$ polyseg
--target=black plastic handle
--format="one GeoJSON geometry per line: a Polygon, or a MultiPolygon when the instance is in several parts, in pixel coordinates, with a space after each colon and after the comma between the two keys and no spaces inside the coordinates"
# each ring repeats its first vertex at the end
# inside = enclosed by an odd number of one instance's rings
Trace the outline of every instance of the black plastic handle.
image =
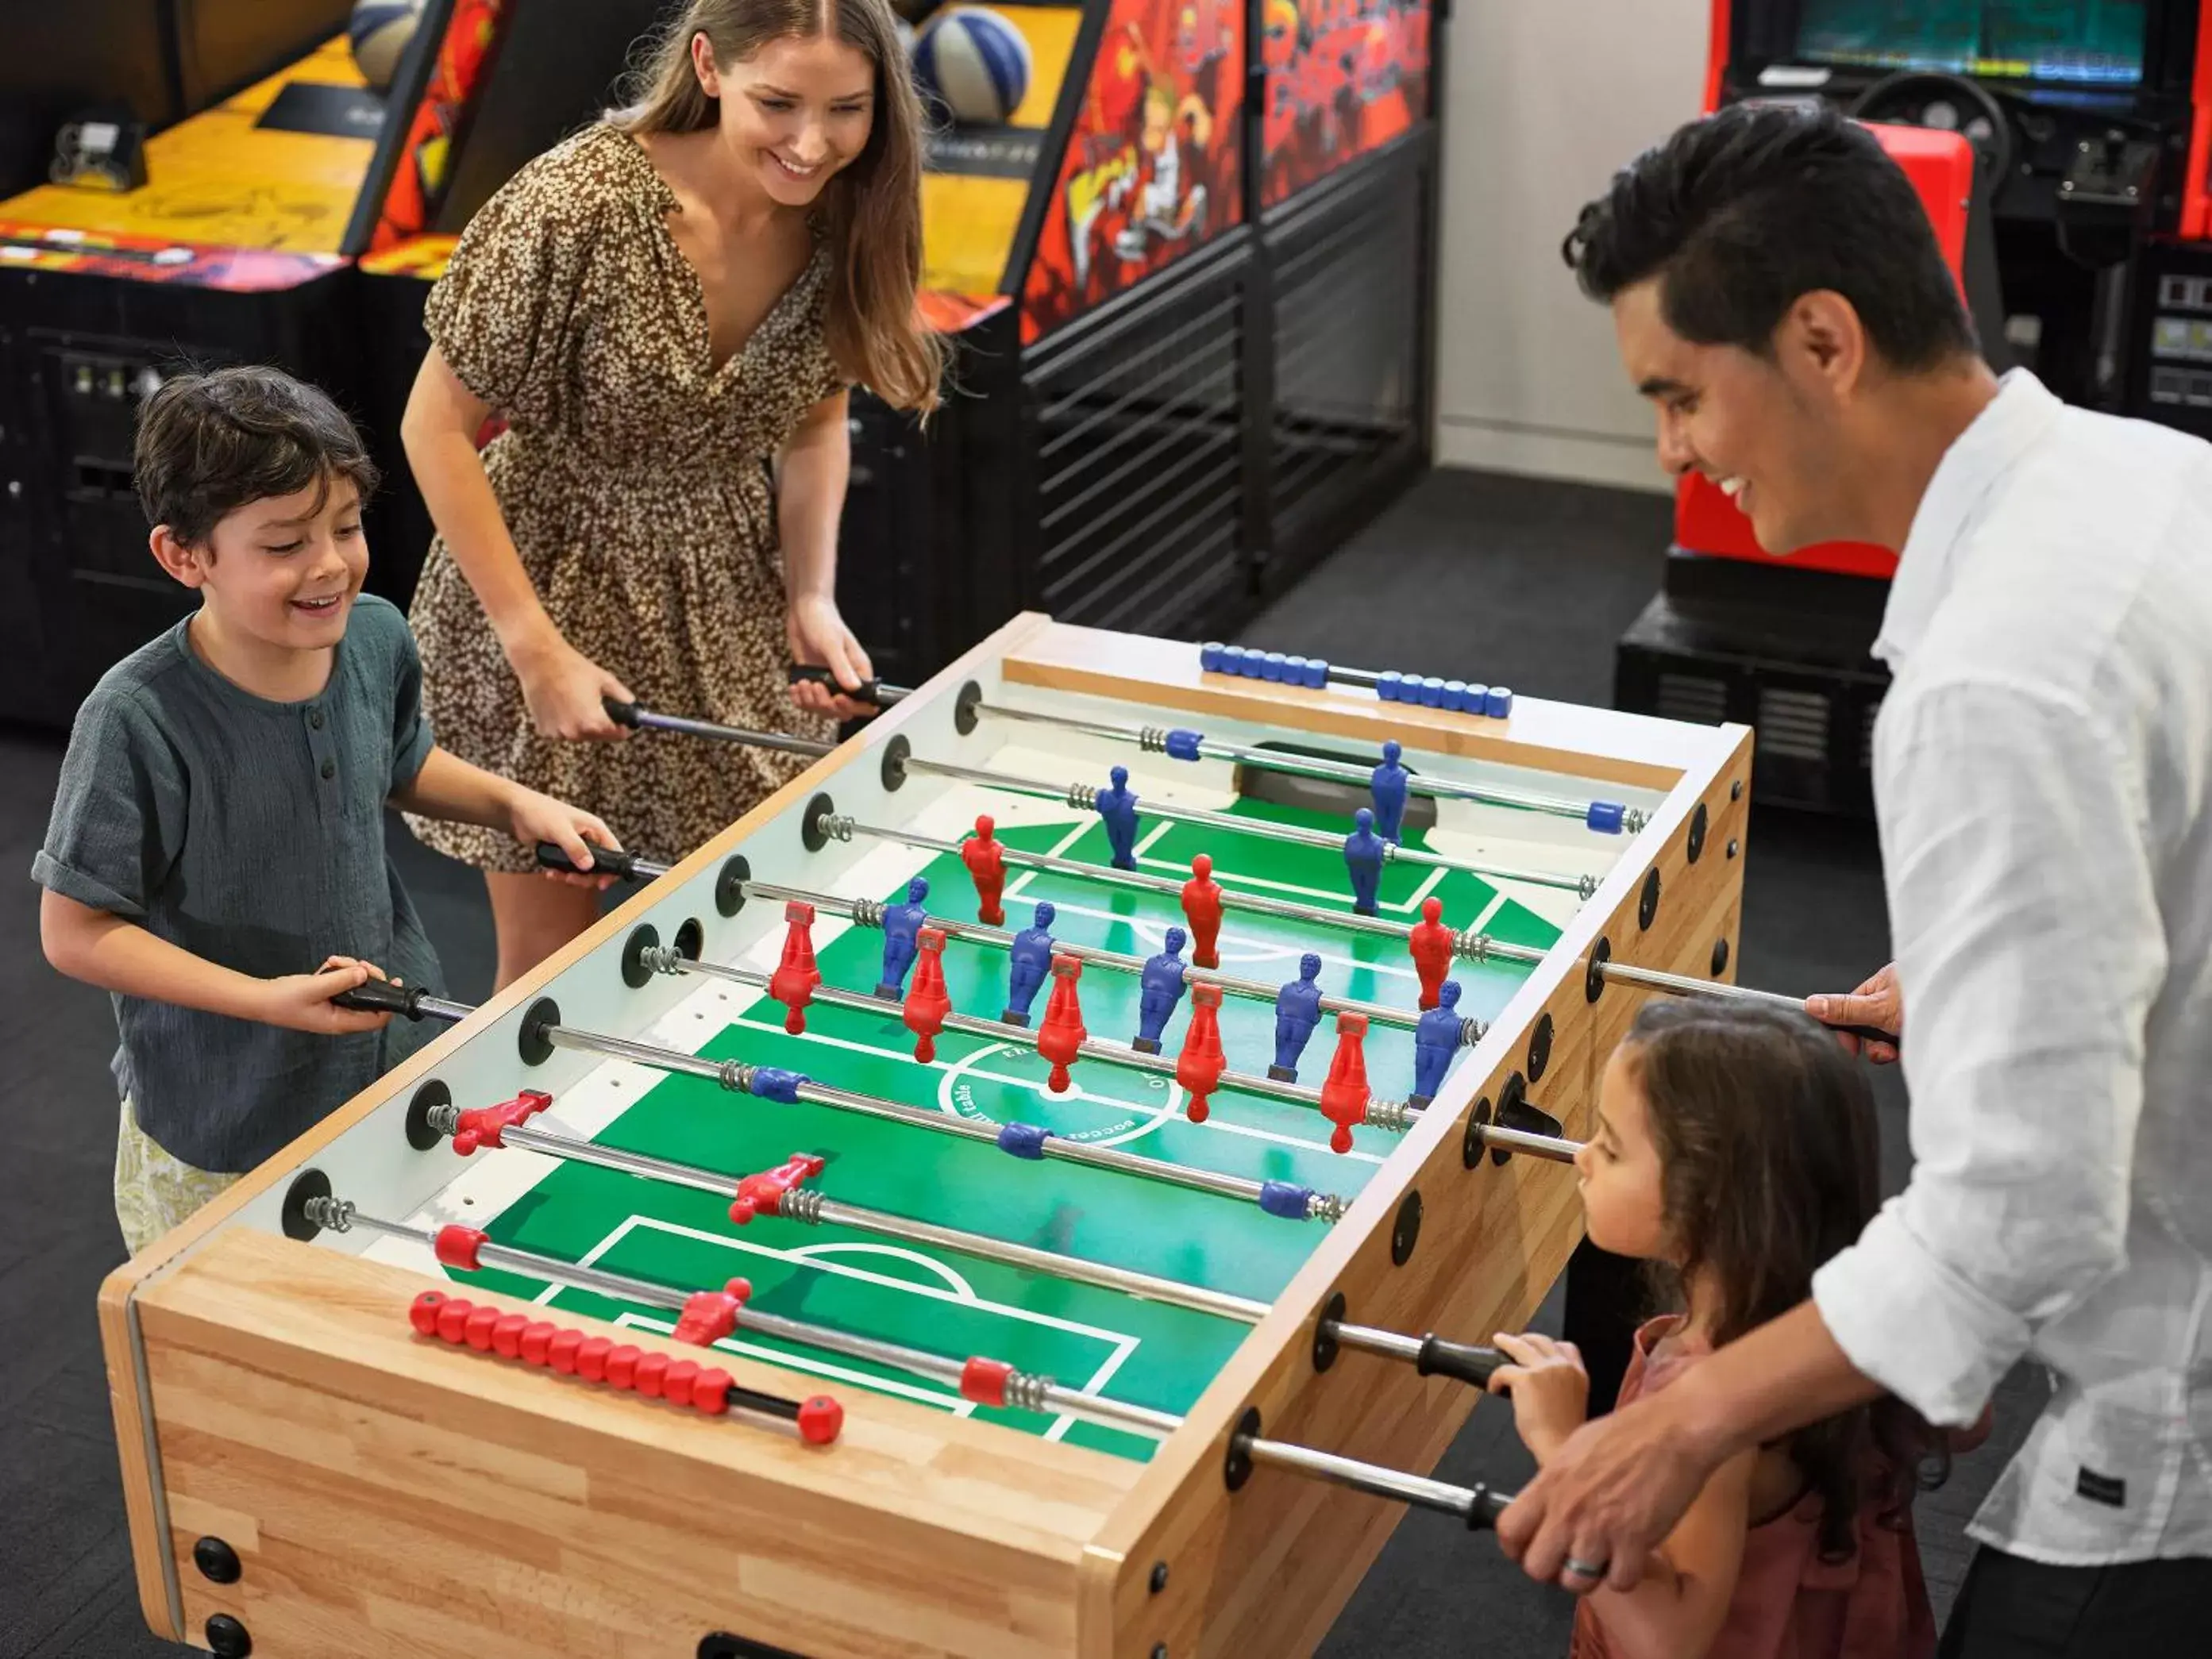
{"type": "Polygon", "coordinates": [[[1424,1338],[1415,1366],[1421,1376],[1442,1375],[1486,1389],[1492,1373],[1510,1361],[1498,1348],[1449,1342],[1431,1334],[1424,1338]]]}
{"type": "Polygon", "coordinates": [[[624,881],[647,879],[637,869],[637,855],[626,850],[602,848],[588,842],[595,862],[592,870],[580,870],[565,851],[555,843],[542,841],[537,843],[536,856],[540,867],[574,873],[611,875],[624,881]]]}
{"type": "Polygon", "coordinates": [[[789,681],[793,684],[809,682],[823,685],[834,692],[881,708],[891,707],[908,695],[908,689],[887,684],[878,679],[862,680],[855,690],[847,690],[838,683],[832,671],[824,666],[793,664],[788,670],[789,681]]]}
{"type": "Polygon", "coordinates": [[[353,989],[341,993],[331,999],[333,1006],[359,1012],[387,1012],[415,1021],[422,1018],[420,1004],[424,993],[422,988],[409,988],[372,978],[353,989]]]}
{"type": "Polygon", "coordinates": [[[1901,1050],[1901,1038],[1898,1034],[1884,1030],[1878,1027],[1859,1024],[1835,1024],[1828,1026],[1830,1030],[1853,1036],[1863,1041],[1881,1042],[1901,1050]]]}
{"type": "Polygon", "coordinates": [[[609,718],[620,726],[635,729],[639,726],[639,706],[634,702],[626,702],[607,696],[602,696],[602,705],[609,718]]]}

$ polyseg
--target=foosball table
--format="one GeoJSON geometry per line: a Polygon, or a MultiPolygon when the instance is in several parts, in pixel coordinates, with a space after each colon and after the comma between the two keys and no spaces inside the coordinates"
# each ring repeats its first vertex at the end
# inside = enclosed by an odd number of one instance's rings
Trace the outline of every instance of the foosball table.
{"type": "MultiPolygon", "coordinates": [[[[453,1028],[108,1279],[100,1304],[141,1598],[154,1630],[226,1654],[861,1656],[1278,1656],[1315,1646],[1410,1503],[1480,1526],[1505,1498],[1425,1478],[1480,1396],[1489,1333],[1527,1320],[1580,1237],[1572,1158],[1605,1059],[1645,991],[1726,987],[1738,924],[1751,735],[1051,623],[1020,617],[674,867],[611,860],[644,884],[599,926],[480,1008],[370,987],[401,1015],[453,1028]]],[[[630,709],[638,743],[777,740],[630,709]]]]}

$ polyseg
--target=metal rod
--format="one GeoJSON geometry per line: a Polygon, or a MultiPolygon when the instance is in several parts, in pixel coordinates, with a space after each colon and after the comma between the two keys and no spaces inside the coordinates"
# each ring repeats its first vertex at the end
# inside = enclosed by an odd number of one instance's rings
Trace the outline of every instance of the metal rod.
{"type": "Polygon", "coordinates": [[[1390,1331],[1330,1321],[1324,1329],[1344,1346],[1408,1363],[1419,1363],[1422,1346],[1421,1339],[1390,1331]]]}
{"type": "Polygon", "coordinates": [[[1479,1133],[1486,1144],[1498,1151],[1520,1152],[1545,1160],[1569,1164],[1573,1163],[1583,1143],[1552,1136],[1538,1134],[1494,1124],[1480,1127],[1479,1133]]]}
{"type": "Polygon", "coordinates": [[[1257,1323],[1271,1309],[1266,1302],[985,1237],[970,1232],[823,1199],[817,1209],[820,1222],[936,1246],[1019,1269],[1115,1291],[1131,1297],[1249,1323],[1257,1323]]]}
{"type": "MultiPolygon", "coordinates": [[[[1743,1003],[1778,1009],[1810,1018],[1804,999],[1717,981],[1689,976],[1608,960],[1599,966],[1606,980],[1667,992],[1675,994],[1743,1003]]],[[[1847,1033],[1866,1040],[1898,1044],[1899,1034],[1873,1025],[1832,1024],[1829,1029],[1847,1033]]]]}
{"type": "MultiPolygon", "coordinates": [[[[741,884],[747,896],[778,902],[795,900],[811,903],[818,910],[844,916],[860,926],[878,929],[882,925],[881,906],[871,901],[858,901],[773,883],[748,880],[741,884]]],[[[1420,1014],[1366,1000],[1323,994],[1319,1006],[1325,1013],[1356,1012],[1375,1023],[1409,1029],[1418,1026],[1420,1014]]],[[[1182,974],[1186,986],[1212,984],[1229,994],[1273,1005],[1279,988],[1186,963],[1182,974]]],[[[1010,950],[1015,935],[1004,927],[928,915],[921,925],[943,931],[948,937],[1010,950]]],[[[1145,957],[1099,947],[1054,940],[1054,951],[1118,972],[1141,976],[1146,965],[1145,957]]],[[[1462,1021],[1461,1046],[1473,1046],[1488,1029],[1483,1022],[1469,1018],[1462,1021]]]]}
{"type": "MultiPolygon", "coordinates": [[[[1320,1091],[1267,1078],[1224,1070],[1219,1074],[1216,1089],[1237,1091],[1317,1109],[1322,1103],[1320,1091]]],[[[1078,1056],[1173,1078],[1178,1063],[1164,1055],[1150,1054],[1092,1037],[1079,1045],[1078,1056]]],[[[1031,1048],[1036,1042],[1036,1031],[998,1020],[954,1012],[944,1017],[943,1029],[1031,1048]]],[[[708,975],[764,991],[770,987],[771,975],[752,968],[678,958],[676,971],[708,975]]],[[[1389,1102],[1370,1097],[1364,1122],[1401,1133],[1419,1119],[1421,1109],[1402,1102],[1389,1102]]],[[[874,997],[823,985],[811,992],[812,1001],[881,1015],[890,1006],[874,997]]]]}
{"type": "Polygon", "coordinates": [[[637,707],[623,723],[710,738],[816,759],[834,752],[835,744],[773,732],[760,732],[708,720],[665,714],[637,707]]]}
{"type": "MultiPolygon", "coordinates": [[[[1317,924],[1341,930],[1406,941],[1411,935],[1412,925],[1243,893],[1225,885],[1221,900],[1225,908],[1317,924]]],[[[1182,884],[1172,880],[1060,857],[1005,848],[1002,855],[1008,865],[1068,875],[1099,884],[1163,895],[1181,902],[1182,884]]],[[[845,841],[857,834],[958,857],[962,843],[901,829],[875,825],[825,810],[814,821],[818,833],[845,841]]],[[[1455,954],[1473,961],[1496,960],[1535,964],[1544,961],[1545,951],[1496,939],[1469,929],[1455,938],[1455,954]]]]}
{"type": "MultiPolygon", "coordinates": [[[[1320,850],[1341,852],[1345,838],[1321,831],[1152,799],[1141,808],[1158,818],[1320,850]]],[[[1570,890],[1586,899],[1595,891],[1596,881],[1593,876],[1565,876],[1511,866],[1486,865],[1386,842],[1382,842],[1383,860],[1468,872],[1492,881],[1510,882],[1570,890]]],[[[1057,785],[1045,781],[911,756],[904,763],[909,770],[1018,793],[1062,801],[1080,811],[1093,807],[1097,790],[1083,784],[1057,785]]]]}
{"type": "MultiPolygon", "coordinates": [[[[1255,1324],[1270,1309],[1266,1302],[1020,1244],[963,1230],[842,1202],[809,1188],[789,1194],[781,1212],[797,1222],[847,1226],[855,1231],[944,1248],[969,1256],[1207,1314],[1255,1324]]],[[[502,1139],[526,1149],[733,1199],[742,1191],[740,1179],[720,1172],[517,1124],[502,1129],[502,1139]]]]}
{"type": "MultiPolygon", "coordinates": [[[[1212,739],[1192,732],[1189,747],[1195,756],[1274,772],[1369,787],[1372,769],[1349,763],[1212,739]]],[[[1497,786],[1481,786],[1415,772],[1407,779],[1409,793],[1435,799],[1462,799],[1589,822],[1592,802],[1497,786]]],[[[974,705],[978,714],[1009,720],[1046,725],[1105,739],[1135,744],[1146,752],[1167,753],[1169,732],[1164,728],[1121,725],[983,702],[974,705]]],[[[1620,808],[1622,826],[1633,834],[1647,821],[1641,811],[1620,808]]]]}
{"type": "MultiPolygon", "coordinates": [[[[749,1308],[738,1316],[738,1328],[869,1363],[910,1372],[960,1388],[967,1362],[749,1308]]],[[[616,1299],[682,1312],[688,1294],[659,1284],[486,1241],[477,1248],[479,1263],[562,1284],[616,1299]]],[[[1164,1437],[1182,1425],[1181,1417],[1084,1393],[1030,1374],[1017,1373],[1008,1384],[1009,1399],[1041,1413],[1076,1416],[1131,1431],[1164,1437]]],[[[310,1212],[321,1224],[340,1233],[358,1227],[435,1249],[436,1231],[386,1220],[358,1210],[349,1200],[313,1200],[310,1212]]]]}
{"type": "MultiPolygon", "coordinates": [[[[1124,1174],[1246,1202],[1261,1203],[1268,1183],[1046,1135],[1036,1145],[1040,1157],[1124,1174]]],[[[702,1078],[733,1092],[744,1092],[744,1076],[750,1069],[735,1061],[716,1062],[658,1046],[561,1025],[546,1025],[541,1034],[556,1047],[618,1058],[659,1070],[702,1078]]],[[[930,1133],[999,1145],[1002,1130],[993,1126],[880,1097],[808,1082],[802,1082],[796,1091],[799,1100],[884,1121],[899,1122],[930,1133]]],[[[1337,1194],[1309,1192],[1306,1218],[1335,1221],[1343,1214],[1347,1202],[1337,1194]]]]}
{"type": "Polygon", "coordinates": [[[1500,1493],[1485,1485],[1462,1487],[1291,1443],[1239,1437],[1236,1443],[1255,1463],[1279,1468],[1364,1492],[1455,1516],[1474,1528],[1492,1526],[1512,1500],[1512,1494],[1500,1493]]]}

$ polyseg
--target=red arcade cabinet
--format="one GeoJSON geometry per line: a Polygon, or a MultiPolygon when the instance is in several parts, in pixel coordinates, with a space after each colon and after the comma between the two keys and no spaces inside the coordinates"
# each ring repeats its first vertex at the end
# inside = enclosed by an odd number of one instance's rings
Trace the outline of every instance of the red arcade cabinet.
{"type": "MultiPolygon", "coordinates": [[[[2212,203],[2207,193],[2207,149],[2212,143],[2212,0],[1972,0],[1938,8],[1898,0],[1713,0],[1705,108],[1746,100],[1830,102],[1870,123],[1919,190],[1995,368],[2025,363],[2067,400],[2212,434],[2212,203]]],[[[1832,544],[1776,560],[1759,549],[1747,523],[1717,488],[1693,477],[1678,489],[1674,539],[1662,590],[1618,645],[1615,704],[1675,718],[1747,720],[1759,729],[1758,799],[1846,813],[1869,811],[1870,734],[1887,676],[1870,654],[1895,557],[1885,549],[1832,544]]]]}

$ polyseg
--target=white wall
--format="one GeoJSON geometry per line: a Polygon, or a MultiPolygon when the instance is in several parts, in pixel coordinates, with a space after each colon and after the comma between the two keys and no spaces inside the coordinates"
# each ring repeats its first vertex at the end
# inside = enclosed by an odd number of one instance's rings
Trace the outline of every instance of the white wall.
{"type": "Polygon", "coordinates": [[[1666,490],[1653,451],[1651,416],[1623,380],[1607,312],[1583,298],[1557,252],[1578,210],[1624,161],[1698,112],[1705,62],[1710,0],[1453,0],[1446,86],[1436,451],[1439,463],[1666,490]]]}

